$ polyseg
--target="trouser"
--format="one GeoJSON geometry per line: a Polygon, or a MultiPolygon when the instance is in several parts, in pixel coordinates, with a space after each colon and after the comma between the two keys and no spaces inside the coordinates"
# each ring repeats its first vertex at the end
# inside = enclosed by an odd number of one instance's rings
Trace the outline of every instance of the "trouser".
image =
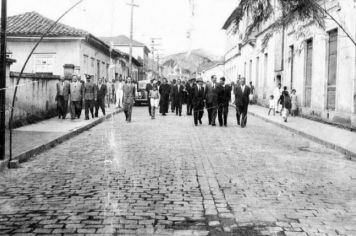
{"type": "Polygon", "coordinates": [[[150,98],[148,98],[148,108],[149,116],[152,116],[152,107],[150,98]]]}
{"type": "Polygon", "coordinates": [[[174,107],[175,109],[176,115],[179,115],[177,114],[181,115],[182,111],[182,102],[180,101],[178,102],[176,102],[174,107]]]}
{"type": "Polygon", "coordinates": [[[221,104],[223,105],[219,106],[218,111],[218,115],[219,125],[221,126],[225,125],[226,127],[227,123],[227,119],[229,110],[229,105],[227,104],[221,104]]]}
{"type": "Polygon", "coordinates": [[[159,103],[159,99],[155,99],[151,98],[149,102],[149,103],[151,106],[151,117],[154,118],[155,116],[155,112],[157,108],[158,110],[159,103]]]}
{"type": "Polygon", "coordinates": [[[175,110],[175,106],[174,101],[171,101],[171,112],[173,113],[175,110]]]}
{"type": "Polygon", "coordinates": [[[248,104],[243,104],[245,105],[237,105],[236,108],[236,116],[238,125],[241,125],[241,127],[245,127],[247,123],[247,116],[248,104]]]}
{"type": "Polygon", "coordinates": [[[70,107],[71,113],[71,117],[72,119],[76,118],[80,118],[82,107],[82,102],[80,101],[71,101],[71,105],[70,107]]]}
{"type": "Polygon", "coordinates": [[[281,113],[282,113],[282,117],[285,119],[283,120],[287,120],[288,117],[290,112],[289,109],[283,107],[281,113]]]}
{"type": "Polygon", "coordinates": [[[68,101],[64,99],[64,96],[57,96],[57,110],[59,118],[61,118],[65,119],[67,113],[68,105],[68,101]]]}
{"type": "Polygon", "coordinates": [[[204,113],[204,107],[194,107],[194,124],[197,125],[199,120],[200,122],[202,118],[204,113]]]}
{"type": "Polygon", "coordinates": [[[100,108],[104,116],[106,114],[105,111],[105,99],[98,99],[95,103],[95,117],[98,117],[99,109],[100,108]]]}
{"type": "Polygon", "coordinates": [[[192,115],[192,108],[193,108],[191,99],[188,98],[187,103],[187,115],[192,115]]]}
{"type": "Polygon", "coordinates": [[[93,100],[85,100],[85,118],[88,119],[89,119],[89,110],[92,116],[93,119],[94,117],[94,109],[95,101],[93,100]]]}
{"type": "Polygon", "coordinates": [[[127,104],[124,111],[126,119],[126,121],[129,121],[130,123],[132,115],[132,110],[133,104],[127,104]]]}
{"type": "Polygon", "coordinates": [[[123,105],[123,90],[117,90],[116,93],[116,107],[121,107],[122,109],[123,105]]]}
{"type": "Polygon", "coordinates": [[[207,103],[206,106],[207,104],[208,116],[209,124],[215,124],[217,113],[217,105],[212,103],[207,103]]]}

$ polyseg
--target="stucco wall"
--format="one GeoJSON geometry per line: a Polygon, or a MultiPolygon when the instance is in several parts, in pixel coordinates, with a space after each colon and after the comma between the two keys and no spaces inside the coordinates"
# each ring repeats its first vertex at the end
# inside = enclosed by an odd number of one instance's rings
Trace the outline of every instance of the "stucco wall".
{"type": "MultiPolygon", "coordinates": [[[[17,126],[23,124],[29,123],[49,117],[55,115],[56,109],[56,104],[55,100],[56,92],[56,84],[59,78],[58,76],[42,76],[31,74],[25,74],[20,81],[20,86],[18,87],[15,106],[14,111],[14,124],[17,126]]],[[[6,83],[8,88],[6,91],[6,125],[8,125],[8,121],[10,116],[10,109],[12,102],[14,90],[18,76],[18,73],[11,73],[11,75],[7,77],[6,83]]]]}

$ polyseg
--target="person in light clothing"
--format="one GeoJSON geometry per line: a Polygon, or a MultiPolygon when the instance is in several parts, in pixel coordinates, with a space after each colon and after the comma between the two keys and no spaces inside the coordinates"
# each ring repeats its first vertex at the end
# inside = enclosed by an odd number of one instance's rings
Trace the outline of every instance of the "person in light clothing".
{"type": "Polygon", "coordinates": [[[297,115],[298,107],[298,103],[297,99],[296,90],[294,89],[292,90],[291,99],[292,106],[291,109],[291,114],[293,117],[297,115]]]}
{"type": "Polygon", "coordinates": [[[160,94],[157,87],[158,87],[157,84],[153,84],[152,89],[151,91],[150,89],[149,99],[150,97],[151,111],[151,118],[154,119],[155,119],[155,112],[157,108],[158,110],[160,98],[160,94]]]}
{"type": "Polygon", "coordinates": [[[271,95],[269,101],[269,110],[268,115],[270,115],[270,112],[273,111],[273,115],[275,116],[275,102],[274,97],[275,96],[271,95]]]}
{"type": "Polygon", "coordinates": [[[279,113],[281,110],[281,106],[279,102],[278,101],[280,97],[282,94],[281,84],[279,83],[275,89],[274,89],[273,93],[275,104],[275,109],[276,113],[279,113]]]}
{"type": "Polygon", "coordinates": [[[119,80],[115,82],[115,86],[116,100],[116,107],[119,108],[123,108],[123,92],[124,80],[123,82],[122,78],[120,74],[119,80]]]}

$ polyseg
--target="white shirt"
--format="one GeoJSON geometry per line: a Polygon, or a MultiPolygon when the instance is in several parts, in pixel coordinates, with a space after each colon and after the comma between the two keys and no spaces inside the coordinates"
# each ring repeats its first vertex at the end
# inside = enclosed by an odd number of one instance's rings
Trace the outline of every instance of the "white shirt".
{"type": "Polygon", "coordinates": [[[246,85],[241,85],[241,89],[243,93],[244,92],[246,85]]]}

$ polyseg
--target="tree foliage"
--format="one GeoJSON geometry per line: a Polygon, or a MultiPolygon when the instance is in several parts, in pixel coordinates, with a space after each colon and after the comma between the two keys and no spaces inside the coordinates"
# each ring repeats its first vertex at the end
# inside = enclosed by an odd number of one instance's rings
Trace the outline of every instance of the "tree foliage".
{"type": "Polygon", "coordinates": [[[260,30],[262,26],[272,19],[274,19],[269,26],[271,30],[264,36],[263,44],[266,45],[270,37],[275,33],[287,27],[292,27],[299,22],[307,22],[311,21],[318,26],[325,29],[325,11],[320,2],[320,0],[241,0],[240,7],[242,12],[243,13],[234,20],[237,22],[243,17],[248,16],[249,20],[246,30],[246,37],[250,36],[254,32],[260,30]],[[278,4],[273,5],[273,1],[278,4]]]}

